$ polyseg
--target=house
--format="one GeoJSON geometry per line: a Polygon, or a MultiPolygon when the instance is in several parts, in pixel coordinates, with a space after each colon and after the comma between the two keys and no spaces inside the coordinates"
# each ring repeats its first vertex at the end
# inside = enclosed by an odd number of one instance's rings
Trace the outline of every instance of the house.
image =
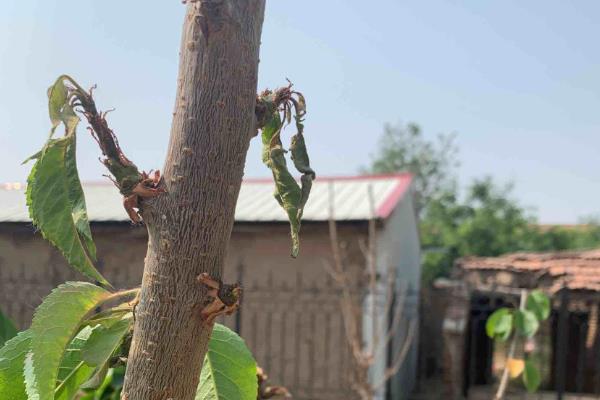
{"type": "MultiPolygon", "coordinates": [[[[598,309],[600,301],[600,250],[591,251],[547,253],[523,253],[509,254],[498,257],[466,257],[457,261],[450,281],[442,280],[436,282],[439,297],[443,299],[446,306],[442,326],[444,345],[444,372],[448,399],[466,398],[470,399],[491,398],[501,369],[504,364],[505,349],[502,344],[489,339],[485,332],[485,323],[492,312],[502,306],[517,307],[521,290],[541,289],[551,297],[553,310],[548,321],[544,322],[530,345],[535,349],[533,354],[541,372],[542,382],[540,398],[549,399],[596,399],[600,392],[600,338],[598,332],[598,309]]],[[[519,385],[515,385],[511,394],[506,398],[520,398],[519,385]]]]}
{"type": "MultiPolygon", "coordinates": [[[[349,265],[359,276],[364,273],[365,263],[359,244],[367,239],[368,221],[376,221],[378,269],[393,268],[407,290],[402,316],[405,321],[417,319],[420,275],[419,241],[412,195],[412,180],[409,174],[321,178],[314,182],[310,199],[305,209],[301,234],[301,253],[297,259],[290,258],[289,228],[286,216],[272,196],[273,184],[270,179],[244,180],[235,212],[235,222],[227,256],[224,281],[239,281],[244,289],[240,311],[224,321],[243,336],[260,364],[268,373],[272,382],[286,386],[297,399],[353,399],[348,380],[351,356],[347,346],[345,329],[339,309],[340,290],[325,271],[324,264],[332,259],[328,225],[330,217],[336,222],[349,265]]],[[[53,287],[67,280],[84,280],[82,276],[68,268],[63,257],[33,230],[25,205],[24,186],[16,184],[7,184],[0,188],[0,308],[22,328],[28,326],[34,309],[53,287]]],[[[117,190],[111,184],[85,184],[84,188],[92,230],[98,250],[97,269],[119,289],[140,285],[147,244],[146,230],[129,222],[117,190]]],[[[400,400],[415,384],[417,340],[411,344],[402,366],[379,395],[400,400]]],[[[377,379],[386,368],[386,357],[371,370],[372,379],[377,379]]],[[[366,298],[365,287],[358,285],[357,290],[366,298]]],[[[389,344],[390,348],[399,346],[395,337],[389,344]]],[[[364,342],[372,340],[366,328],[364,342]]]]}

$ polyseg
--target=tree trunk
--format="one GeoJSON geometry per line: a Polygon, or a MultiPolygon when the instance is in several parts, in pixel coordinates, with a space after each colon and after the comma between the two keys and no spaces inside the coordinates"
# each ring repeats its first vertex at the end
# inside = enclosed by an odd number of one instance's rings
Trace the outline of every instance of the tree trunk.
{"type": "Polygon", "coordinates": [[[256,99],[258,61],[265,0],[209,0],[191,2],[187,7],[182,36],[177,94],[169,146],[164,169],[163,186],[168,192],[143,204],[143,217],[148,228],[149,240],[139,304],[136,308],[136,321],[122,397],[127,400],[193,400],[212,327],[201,320],[200,312],[206,299],[206,289],[196,281],[199,274],[205,272],[220,279],[233,224],[235,207],[242,179],[246,155],[251,137],[256,133],[254,112],[256,99]]]}

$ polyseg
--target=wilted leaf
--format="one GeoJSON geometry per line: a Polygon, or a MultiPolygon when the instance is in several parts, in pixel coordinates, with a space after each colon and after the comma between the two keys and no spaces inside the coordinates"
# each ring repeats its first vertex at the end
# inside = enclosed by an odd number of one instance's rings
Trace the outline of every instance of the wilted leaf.
{"type": "Polygon", "coordinates": [[[509,309],[505,308],[500,308],[490,315],[486,323],[486,332],[489,338],[498,339],[502,341],[507,340],[510,336],[512,331],[513,323],[513,314],[509,309]]]}
{"type": "Polygon", "coordinates": [[[309,197],[312,186],[312,182],[315,178],[315,171],[310,167],[310,163],[303,134],[300,132],[292,137],[290,148],[291,152],[291,157],[297,170],[303,174],[301,177],[302,191],[301,189],[302,195],[298,207],[298,218],[301,219],[304,207],[309,197]]]}
{"type": "MultiPolygon", "coordinates": [[[[277,201],[286,212],[290,223],[292,242],[292,257],[297,257],[299,250],[299,234],[304,205],[308,200],[315,174],[310,165],[303,134],[302,116],[305,111],[304,97],[300,96],[302,100],[297,103],[295,119],[298,132],[292,138],[290,147],[292,159],[297,170],[302,173],[300,186],[288,169],[285,154],[280,137],[283,122],[277,110],[274,111],[262,130],[262,140],[263,146],[262,157],[263,161],[272,171],[276,188],[274,194],[277,201]]],[[[289,118],[290,114],[286,114],[284,118],[289,118]]],[[[289,107],[285,113],[289,113],[289,107]]]]}
{"type": "Polygon", "coordinates": [[[51,128],[50,137],[53,135],[56,129],[62,121],[65,127],[65,136],[74,134],[78,123],[79,119],[68,101],[68,90],[65,84],[64,85],[65,76],[60,76],[53,85],[48,90],[48,110],[52,126],[51,128]]]}
{"type": "Polygon", "coordinates": [[[268,120],[266,124],[262,129],[261,137],[263,146],[262,151],[262,160],[268,167],[270,162],[270,155],[271,143],[274,136],[278,135],[282,127],[282,122],[278,112],[276,110],[268,120]]]}
{"type": "Polygon", "coordinates": [[[17,335],[17,330],[12,321],[5,315],[0,310],[0,347],[2,347],[5,342],[17,335]]]}
{"type": "Polygon", "coordinates": [[[290,224],[292,243],[292,257],[297,257],[299,250],[299,238],[301,210],[300,206],[302,199],[302,190],[287,168],[283,149],[279,146],[271,148],[270,159],[270,165],[272,170],[275,183],[275,190],[274,194],[275,198],[281,206],[287,213],[290,224]]]}
{"type": "Polygon", "coordinates": [[[0,399],[27,400],[27,396],[25,386],[23,374],[25,358],[29,350],[32,331],[28,330],[20,333],[15,337],[6,342],[4,346],[0,349],[0,399]]]}
{"type": "Polygon", "coordinates": [[[541,380],[540,374],[537,368],[533,364],[530,360],[526,360],[525,364],[523,376],[523,382],[525,386],[529,392],[535,392],[538,388],[540,386],[541,380]]]}
{"type": "Polygon", "coordinates": [[[77,332],[85,316],[101,304],[108,297],[109,292],[93,284],[81,282],[67,282],[53,290],[51,294],[45,298],[43,302],[36,310],[31,327],[31,351],[30,356],[26,363],[26,386],[28,395],[32,398],[39,400],[49,400],[53,399],[60,364],[68,344],[77,332]]]}
{"type": "Polygon", "coordinates": [[[235,333],[228,328],[219,324],[215,324],[209,344],[208,350],[201,373],[200,381],[195,400],[255,400],[257,396],[258,386],[256,373],[257,369],[255,360],[242,339],[235,333]]]}
{"type": "Polygon", "coordinates": [[[526,309],[534,313],[534,314],[539,321],[543,321],[547,319],[550,315],[551,307],[550,300],[546,294],[539,290],[533,290],[528,296],[526,302],[526,309]]]}
{"type": "Polygon", "coordinates": [[[515,313],[515,326],[518,333],[526,337],[531,337],[535,334],[539,327],[539,322],[534,313],[528,310],[524,309],[525,310],[517,310],[515,313]]]}

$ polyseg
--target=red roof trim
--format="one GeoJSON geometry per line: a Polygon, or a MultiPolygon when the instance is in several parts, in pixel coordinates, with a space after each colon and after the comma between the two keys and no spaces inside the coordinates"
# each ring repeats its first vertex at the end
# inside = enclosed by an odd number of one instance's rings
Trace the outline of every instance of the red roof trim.
{"type": "MultiPolygon", "coordinates": [[[[398,179],[397,185],[392,192],[377,209],[375,213],[378,218],[384,219],[388,218],[406,193],[412,181],[412,174],[408,173],[391,173],[387,174],[360,175],[346,176],[318,176],[316,180],[320,182],[335,181],[372,181],[386,179],[398,179]]],[[[243,184],[263,184],[272,182],[272,178],[247,178],[243,180],[243,184]]]]}
{"type": "Polygon", "coordinates": [[[396,187],[388,197],[379,207],[376,212],[377,217],[384,219],[388,218],[406,193],[412,181],[412,174],[402,174],[404,175],[398,176],[399,180],[396,187]]]}
{"type": "MultiPolygon", "coordinates": [[[[409,173],[391,173],[389,174],[358,175],[346,176],[320,176],[318,175],[316,180],[321,182],[326,181],[351,181],[360,180],[364,181],[375,180],[388,179],[392,178],[412,180],[412,175],[409,173]]],[[[266,177],[264,178],[244,178],[243,183],[255,184],[272,183],[272,177],[266,177]]]]}

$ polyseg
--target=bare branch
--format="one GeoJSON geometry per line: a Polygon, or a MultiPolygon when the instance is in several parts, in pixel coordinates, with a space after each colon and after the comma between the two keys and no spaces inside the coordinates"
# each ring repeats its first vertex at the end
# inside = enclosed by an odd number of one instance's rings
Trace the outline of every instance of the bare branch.
{"type": "Polygon", "coordinates": [[[391,377],[397,373],[399,369],[403,364],[407,355],[414,338],[416,331],[417,324],[415,319],[412,319],[410,323],[409,328],[408,334],[404,341],[401,349],[392,362],[392,366],[386,369],[384,375],[380,381],[373,385],[375,391],[382,387],[391,377]]]}
{"type": "Polygon", "coordinates": [[[377,287],[376,254],[375,244],[376,242],[376,225],[374,217],[374,203],[372,190],[372,186],[370,184],[368,187],[369,202],[371,215],[371,219],[369,220],[368,229],[369,240],[367,265],[369,274],[369,288],[371,296],[372,329],[373,333],[373,352],[378,346],[378,342],[380,334],[379,329],[379,317],[377,303],[378,292],[377,287]]]}
{"type": "MultiPolygon", "coordinates": [[[[392,322],[390,327],[386,333],[382,346],[378,349],[377,353],[378,353],[387,347],[390,343],[393,337],[398,333],[404,310],[405,301],[407,296],[407,291],[408,290],[404,289],[400,291],[400,298],[396,306],[392,322]]],[[[390,298],[393,296],[389,296],[390,298]]]]}
{"type": "Polygon", "coordinates": [[[387,356],[386,349],[400,330],[407,292],[403,284],[397,299],[395,296],[397,283],[394,269],[388,266],[385,287],[380,287],[376,256],[377,244],[377,230],[372,189],[369,186],[369,201],[372,217],[369,221],[368,230],[368,240],[358,240],[358,246],[365,262],[365,275],[366,291],[372,298],[365,311],[362,301],[364,297],[353,293],[354,283],[351,277],[353,271],[348,269],[346,263],[347,259],[346,248],[341,245],[335,218],[333,183],[329,184],[329,235],[333,262],[323,261],[324,268],[341,291],[340,308],[348,346],[351,353],[351,371],[348,379],[353,390],[361,399],[372,400],[377,390],[396,373],[402,365],[413,341],[416,329],[416,320],[411,320],[407,335],[398,354],[393,357],[392,365],[386,369],[383,377],[374,385],[369,378],[369,370],[377,360],[387,356]],[[363,343],[362,328],[365,314],[372,319],[371,343],[367,346],[363,343]],[[390,325],[382,328],[380,318],[387,317],[393,308],[394,312],[390,325]],[[385,296],[382,310],[382,295],[385,296]]]}

